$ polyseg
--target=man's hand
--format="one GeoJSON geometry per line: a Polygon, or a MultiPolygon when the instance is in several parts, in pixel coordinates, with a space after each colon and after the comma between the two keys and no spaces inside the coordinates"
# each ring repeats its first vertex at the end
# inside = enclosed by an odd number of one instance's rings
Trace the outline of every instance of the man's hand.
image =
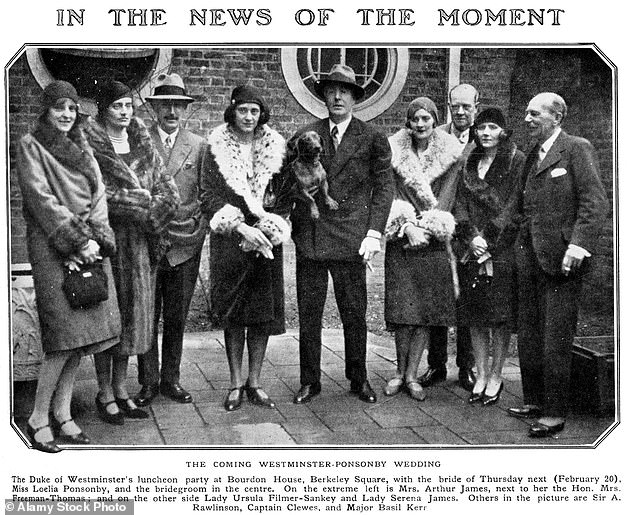
{"type": "Polygon", "coordinates": [[[380,243],[380,239],[374,237],[366,236],[363,240],[359,249],[359,253],[363,258],[363,260],[366,264],[370,262],[376,253],[380,252],[381,248],[380,243]]]}
{"type": "Polygon", "coordinates": [[[587,251],[580,247],[574,245],[570,245],[567,250],[562,261],[561,271],[564,275],[568,276],[570,272],[575,272],[581,265],[583,261],[588,255],[587,251]]]}

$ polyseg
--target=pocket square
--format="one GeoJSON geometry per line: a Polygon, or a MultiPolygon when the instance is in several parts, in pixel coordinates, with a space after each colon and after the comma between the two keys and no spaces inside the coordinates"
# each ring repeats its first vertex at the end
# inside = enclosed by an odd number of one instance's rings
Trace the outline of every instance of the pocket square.
{"type": "Polygon", "coordinates": [[[557,168],[551,171],[551,177],[556,178],[554,177],[559,177],[564,175],[567,174],[567,170],[564,168],[557,168]]]}

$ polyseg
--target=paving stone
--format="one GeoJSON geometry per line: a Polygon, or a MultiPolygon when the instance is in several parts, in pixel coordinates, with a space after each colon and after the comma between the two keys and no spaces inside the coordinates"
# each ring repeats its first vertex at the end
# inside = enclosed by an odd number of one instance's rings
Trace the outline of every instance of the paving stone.
{"type": "Polygon", "coordinates": [[[432,426],[413,428],[411,429],[422,439],[423,443],[434,445],[466,445],[468,442],[446,427],[440,425],[436,426],[432,426]]]}
{"type": "Polygon", "coordinates": [[[292,436],[299,435],[308,435],[312,434],[314,435],[328,433],[330,430],[322,421],[316,418],[295,418],[282,423],[282,427],[292,436]]]}
{"type": "Polygon", "coordinates": [[[413,427],[434,425],[438,425],[437,421],[416,407],[410,408],[399,408],[395,409],[390,407],[383,407],[380,409],[373,410],[366,413],[383,428],[413,427]]]}
{"type": "Polygon", "coordinates": [[[195,427],[205,425],[203,420],[194,404],[180,404],[172,402],[167,404],[152,402],[151,409],[156,419],[158,425],[161,429],[169,427],[195,427]]]}

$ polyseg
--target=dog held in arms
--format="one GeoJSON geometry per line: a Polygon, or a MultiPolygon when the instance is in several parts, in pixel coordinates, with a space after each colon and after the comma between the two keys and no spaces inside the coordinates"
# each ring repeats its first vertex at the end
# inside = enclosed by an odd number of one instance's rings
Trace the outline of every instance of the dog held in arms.
{"type": "Polygon", "coordinates": [[[319,159],[323,149],[322,138],[314,131],[309,131],[300,135],[296,141],[296,156],[291,165],[297,181],[297,186],[299,197],[310,205],[310,211],[312,219],[317,220],[320,216],[319,210],[314,197],[317,192],[321,192],[326,205],[330,210],[338,210],[339,204],[329,195],[328,188],[327,175],[319,159]]]}

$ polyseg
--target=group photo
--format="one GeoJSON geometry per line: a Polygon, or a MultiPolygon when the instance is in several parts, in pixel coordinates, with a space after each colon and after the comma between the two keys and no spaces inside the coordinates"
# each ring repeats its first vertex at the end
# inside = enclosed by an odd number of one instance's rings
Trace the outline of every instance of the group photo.
{"type": "Polygon", "coordinates": [[[104,448],[325,447],[595,447],[619,422],[617,229],[616,68],[597,46],[263,47],[212,47],[26,46],[5,67],[9,257],[12,426],[26,447],[46,453],[104,448]]]}

